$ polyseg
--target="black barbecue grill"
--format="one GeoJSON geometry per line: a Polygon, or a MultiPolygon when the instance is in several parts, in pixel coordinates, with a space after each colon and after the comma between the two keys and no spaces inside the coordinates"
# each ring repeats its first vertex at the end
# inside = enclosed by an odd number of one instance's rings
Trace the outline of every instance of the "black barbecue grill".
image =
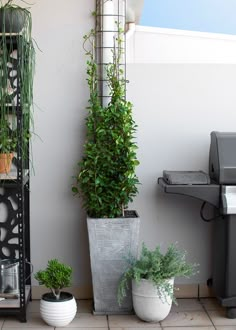
{"type": "Polygon", "coordinates": [[[163,177],[158,179],[159,185],[163,188],[165,193],[179,194],[193,197],[203,201],[203,206],[201,210],[201,217],[205,220],[202,215],[202,210],[206,203],[211,204],[216,209],[215,216],[211,219],[214,223],[213,274],[212,279],[208,280],[208,284],[211,283],[215,294],[219,300],[222,306],[227,307],[227,316],[230,318],[236,318],[236,133],[212,132],[209,159],[209,174],[199,171],[163,171],[163,177]]]}

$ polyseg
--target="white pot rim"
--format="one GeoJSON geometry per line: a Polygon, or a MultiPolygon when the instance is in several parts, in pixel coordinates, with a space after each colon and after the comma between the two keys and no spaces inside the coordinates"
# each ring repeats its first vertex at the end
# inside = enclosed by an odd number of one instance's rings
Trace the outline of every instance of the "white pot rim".
{"type": "MultiPolygon", "coordinates": [[[[147,279],[143,278],[138,282],[134,279],[131,280],[134,281],[136,283],[142,282],[149,283],[153,283],[155,286],[155,284],[151,279],[147,279]]],[[[171,282],[169,283],[174,282],[174,277],[171,278],[163,279],[163,281],[169,282],[171,282]]]]}
{"type": "Polygon", "coordinates": [[[73,295],[71,293],[62,291],[60,297],[60,299],[55,299],[55,296],[51,293],[53,292],[48,292],[42,295],[41,299],[48,302],[56,303],[60,303],[72,300],[73,299],[74,299],[73,295]]]}

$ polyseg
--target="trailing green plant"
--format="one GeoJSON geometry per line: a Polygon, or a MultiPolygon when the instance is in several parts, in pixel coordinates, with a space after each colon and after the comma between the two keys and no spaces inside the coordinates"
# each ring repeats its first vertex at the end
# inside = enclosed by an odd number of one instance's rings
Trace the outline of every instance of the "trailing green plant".
{"type": "Polygon", "coordinates": [[[136,167],[139,163],[136,156],[136,152],[137,146],[134,140],[137,127],[132,117],[132,104],[125,97],[126,91],[125,87],[126,83],[120,64],[122,54],[120,44],[123,42],[119,35],[117,38],[118,47],[114,47],[113,56],[113,63],[108,64],[106,69],[107,75],[107,80],[110,90],[110,100],[107,106],[102,106],[99,95],[98,76],[98,69],[96,63],[93,38],[96,40],[96,33],[93,29],[90,34],[84,37],[85,44],[89,43],[92,47],[92,50],[86,50],[86,54],[89,58],[87,62],[87,79],[90,95],[88,109],[88,116],[86,120],[87,135],[84,147],[84,155],[82,161],[78,162],[79,170],[76,176],[76,184],[72,187],[72,191],[79,194],[82,198],[84,207],[90,217],[99,218],[107,217],[112,218],[124,216],[124,210],[136,195],[138,191],[137,186],[139,181],[135,173],[136,167]]]}
{"type": "Polygon", "coordinates": [[[60,298],[61,290],[66,287],[70,286],[71,284],[72,269],[71,267],[59,262],[57,259],[48,260],[47,269],[38,271],[35,275],[35,279],[39,282],[40,285],[44,285],[51,290],[52,294],[55,298],[57,300],[61,299],[60,298]]]}
{"type": "MultiPolygon", "coordinates": [[[[33,107],[33,83],[35,63],[35,53],[34,42],[31,35],[32,25],[32,18],[29,9],[24,7],[26,3],[22,0],[22,6],[16,4],[14,0],[0,1],[0,11],[2,22],[1,28],[0,49],[0,69],[1,73],[0,78],[0,106],[2,118],[12,118],[13,122],[17,116],[20,105],[23,115],[22,120],[23,124],[16,125],[18,139],[17,148],[22,153],[23,159],[28,160],[28,154],[29,142],[33,129],[33,117],[32,113],[33,107]],[[16,33],[13,27],[16,16],[23,20],[23,27],[21,31],[16,33]]],[[[12,121],[10,127],[14,125],[12,121]]]]}
{"type": "Polygon", "coordinates": [[[140,258],[136,259],[129,256],[128,260],[129,268],[126,270],[121,279],[118,288],[118,301],[120,305],[123,299],[126,295],[126,292],[129,287],[130,280],[135,280],[138,284],[143,279],[152,281],[156,287],[159,297],[165,300],[169,295],[175,303],[176,301],[173,292],[172,285],[166,281],[175,277],[183,276],[187,277],[193,274],[196,268],[196,264],[187,263],[186,258],[186,252],[178,249],[176,244],[171,244],[168,248],[166,253],[162,253],[159,245],[153,250],[149,250],[143,242],[140,258]]]}

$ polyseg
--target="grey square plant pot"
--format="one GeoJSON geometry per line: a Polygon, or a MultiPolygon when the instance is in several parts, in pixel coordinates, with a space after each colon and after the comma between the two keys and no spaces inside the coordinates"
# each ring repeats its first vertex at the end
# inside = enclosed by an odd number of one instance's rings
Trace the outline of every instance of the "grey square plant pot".
{"type": "Polygon", "coordinates": [[[120,307],[117,301],[117,291],[119,282],[122,275],[128,266],[127,263],[126,258],[130,255],[137,257],[138,251],[139,237],[140,219],[135,210],[133,217],[123,218],[105,218],[99,219],[87,217],[87,222],[89,241],[90,256],[93,286],[94,306],[94,314],[131,314],[133,311],[132,297],[131,290],[127,291],[127,296],[120,307]]]}

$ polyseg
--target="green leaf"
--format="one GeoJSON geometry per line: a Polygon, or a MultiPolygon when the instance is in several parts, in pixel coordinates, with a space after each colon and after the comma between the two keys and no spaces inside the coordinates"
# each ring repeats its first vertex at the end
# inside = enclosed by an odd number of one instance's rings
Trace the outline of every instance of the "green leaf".
{"type": "Polygon", "coordinates": [[[141,279],[145,279],[150,280],[155,284],[159,293],[161,297],[165,299],[169,296],[175,301],[173,294],[172,287],[165,281],[172,278],[179,276],[184,276],[186,277],[194,274],[195,270],[198,265],[189,263],[187,263],[186,258],[186,252],[178,249],[176,245],[172,244],[169,246],[166,253],[161,252],[160,246],[158,246],[153,250],[149,250],[143,242],[141,253],[140,257],[136,259],[131,256],[128,256],[127,261],[128,265],[127,269],[123,275],[119,284],[118,291],[118,301],[120,305],[126,294],[126,290],[128,286],[129,281],[133,278],[136,282],[140,282],[141,279]]]}
{"type": "Polygon", "coordinates": [[[74,186],[72,188],[72,192],[76,194],[78,193],[78,188],[74,186]]]}
{"type": "Polygon", "coordinates": [[[38,281],[40,285],[45,285],[46,287],[51,289],[56,298],[58,296],[59,299],[59,296],[62,289],[71,285],[72,269],[71,267],[59,262],[57,259],[53,259],[48,261],[47,269],[38,271],[35,275],[35,279],[38,281]]]}

